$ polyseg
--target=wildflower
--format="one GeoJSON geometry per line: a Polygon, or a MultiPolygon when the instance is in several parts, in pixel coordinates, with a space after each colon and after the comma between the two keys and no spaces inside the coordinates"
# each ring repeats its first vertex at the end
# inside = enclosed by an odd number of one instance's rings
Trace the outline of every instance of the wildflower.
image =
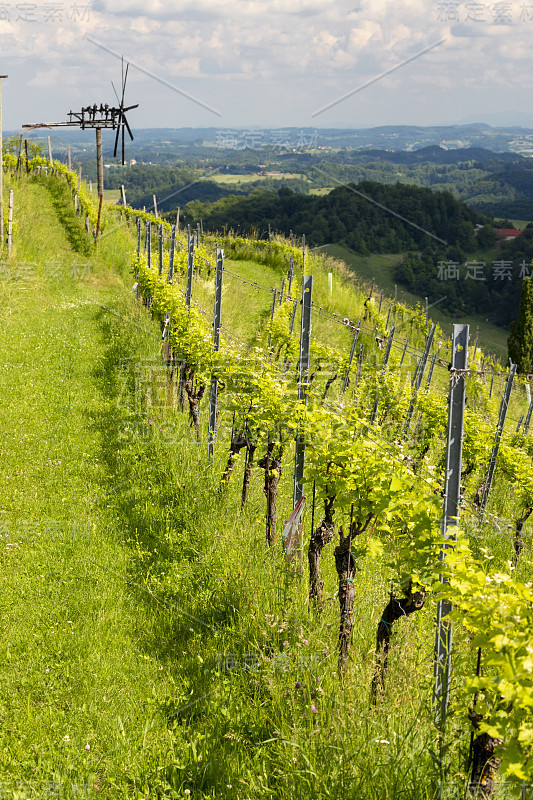
{"type": "Polygon", "coordinates": [[[317,713],[317,709],[315,705],[311,705],[311,711],[314,715],[315,714],[317,713]]]}
{"type": "Polygon", "coordinates": [[[285,647],[288,647],[289,645],[289,643],[286,639],[283,643],[284,648],[285,647]]]}
{"type": "Polygon", "coordinates": [[[295,689],[301,690],[303,687],[303,685],[298,681],[296,681],[295,684],[295,689]]]}
{"type": "Polygon", "coordinates": [[[91,749],[89,743],[86,744],[84,749],[88,751],[91,749]]]}

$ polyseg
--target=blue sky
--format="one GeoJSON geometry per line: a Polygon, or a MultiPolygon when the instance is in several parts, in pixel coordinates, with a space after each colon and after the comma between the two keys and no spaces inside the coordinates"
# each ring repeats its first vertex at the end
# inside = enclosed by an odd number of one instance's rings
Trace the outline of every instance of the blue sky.
{"type": "Polygon", "coordinates": [[[64,119],[68,110],[97,102],[115,103],[111,82],[120,83],[120,61],[114,54],[123,54],[141,69],[131,66],[126,100],[141,104],[129,119],[137,128],[195,126],[280,128],[285,126],[360,127],[389,124],[447,124],[468,120],[533,125],[533,0],[494,3],[367,0],[171,0],[108,0],[0,4],[0,71],[10,76],[2,86],[4,129],[18,129],[22,123],[64,119]]]}

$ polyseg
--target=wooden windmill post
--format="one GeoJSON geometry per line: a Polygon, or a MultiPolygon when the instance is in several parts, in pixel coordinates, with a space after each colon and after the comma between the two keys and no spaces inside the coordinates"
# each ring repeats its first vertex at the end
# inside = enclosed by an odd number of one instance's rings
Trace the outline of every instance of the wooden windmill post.
{"type": "MultiPolygon", "coordinates": [[[[0,95],[0,249],[3,249],[4,243],[4,231],[3,208],[3,160],[2,117],[1,94],[0,95]]],[[[1,93],[1,80],[7,78],[7,75],[0,75],[0,91],[1,93]]]]}

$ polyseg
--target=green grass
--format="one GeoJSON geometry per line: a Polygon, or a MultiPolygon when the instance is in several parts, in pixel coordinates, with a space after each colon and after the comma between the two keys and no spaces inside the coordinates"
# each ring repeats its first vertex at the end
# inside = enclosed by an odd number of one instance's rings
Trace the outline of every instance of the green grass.
{"type": "MultiPolygon", "coordinates": [[[[70,250],[69,234],[54,214],[55,193],[48,194],[40,182],[15,185],[19,242],[11,263],[13,275],[0,281],[1,311],[4,333],[0,342],[0,384],[4,400],[1,413],[2,447],[1,471],[3,488],[0,519],[2,538],[0,599],[5,619],[0,645],[3,676],[0,700],[2,715],[0,774],[6,798],[26,790],[32,797],[73,796],[88,783],[91,796],[123,797],[132,772],[140,770],[148,751],[168,747],[168,735],[160,728],[153,733],[153,716],[146,712],[147,693],[155,686],[163,696],[173,684],[156,654],[146,655],[139,638],[149,625],[149,615],[133,596],[135,590],[128,582],[129,559],[123,544],[124,533],[110,509],[116,481],[102,458],[103,434],[100,422],[106,415],[108,401],[98,385],[105,345],[101,314],[114,305],[122,281],[94,258],[90,260],[70,250]],[[36,260],[35,241],[24,233],[34,231],[36,207],[43,223],[40,229],[40,259],[36,260]],[[20,278],[18,265],[33,257],[32,273],[20,278]]],[[[142,327],[142,318],[131,322],[142,327]]]]}
{"type": "MultiPolygon", "coordinates": [[[[186,416],[176,411],[176,384],[171,385],[161,363],[161,332],[132,294],[129,264],[134,245],[133,230],[117,223],[110,210],[97,253],[73,251],[76,219],[63,212],[54,184],[25,180],[14,184],[17,201],[16,251],[0,279],[0,389],[3,399],[0,415],[2,497],[0,501],[2,630],[0,700],[0,779],[7,798],[90,797],[162,800],[179,797],[228,799],[437,800],[441,767],[454,788],[461,787],[468,740],[466,725],[451,721],[443,762],[430,716],[434,603],[396,626],[385,703],[376,709],[368,704],[376,628],[388,599],[391,575],[383,563],[365,557],[358,564],[352,649],[348,670],[342,683],[335,672],[338,619],[337,581],[331,544],[324,553],[325,609],[321,616],[308,611],[305,561],[301,570],[287,567],[279,542],[272,552],[265,545],[263,475],[255,468],[247,508],[240,511],[242,456],[225,493],[218,492],[231,430],[231,414],[221,411],[218,438],[211,464],[206,459],[206,418],[202,414],[202,444],[196,444],[186,416]],[[18,264],[32,261],[33,269],[20,275],[18,264]]],[[[273,295],[245,284],[229,272],[268,287],[280,285],[280,271],[251,261],[226,261],[222,325],[249,343],[264,335],[273,295]]],[[[315,303],[352,320],[362,317],[364,295],[334,272],[334,293],[330,298],[326,270],[314,268],[315,303]]],[[[352,336],[346,327],[316,314],[312,335],[346,349],[352,336]]],[[[292,503],[292,452],[286,451],[278,501],[280,521],[288,517],[292,503]]],[[[213,296],[212,282],[198,278],[192,296],[210,313],[213,296]]],[[[468,642],[456,636],[456,664],[468,663],[468,642]]],[[[509,542],[502,542],[502,558],[509,558],[509,542]]],[[[312,526],[309,511],[305,519],[305,536],[312,526]]]]}
{"type": "MultiPolygon", "coordinates": [[[[324,250],[330,255],[345,262],[353,272],[357,281],[369,286],[375,280],[376,285],[375,294],[383,290],[386,297],[393,298],[395,293],[394,266],[401,262],[401,254],[375,254],[368,256],[360,256],[339,245],[330,245],[324,250]]],[[[433,321],[438,323],[445,332],[451,331],[452,323],[460,321],[468,322],[471,328],[471,335],[475,336],[479,327],[479,344],[487,353],[495,355],[505,364],[507,360],[507,344],[508,332],[502,328],[491,323],[482,315],[476,314],[469,314],[459,319],[441,311],[437,305],[430,309],[430,316],[433,321]]],[[[424,300],[397,285],[397,296],[400,301],[414,308],[424,300]]],[[[431,298],[430,303],[440,298],[431,298]]],[[[443,283],[443,296],[446,290],[443,283]]]]}
{"type": "MultiPolygon", "coordinates": [[[[121,202],[121,192],[120,188],[116,189],[104,189],[104,193],[103,195],[105,204],[116,204],[121,202]]],[[[97,187],[96,183],[92,183],[91,191],[94,201],[97,206],[98,200],[97,187]]]]}

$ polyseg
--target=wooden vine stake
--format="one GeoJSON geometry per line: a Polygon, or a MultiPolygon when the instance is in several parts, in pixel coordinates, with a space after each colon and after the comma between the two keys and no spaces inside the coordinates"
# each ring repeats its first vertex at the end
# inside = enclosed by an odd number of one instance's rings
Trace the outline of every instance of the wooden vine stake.
{"type": "Polygon", "coordinates": [[[9,205],[8,228],[8,254],[11,255],[13,244],[13,215],[14,197],[14,193],[12,188],[9,195],[9,205]]]}
{"type": "Polygon", "coordinates": [[[98,215],[96,231],[95,236],[95,245],[97,242],[98,238],[100,229],[101,215],[102,205],[103,199],[103,195],[100,195],[99,200],[99,204],[98,215]]]}

